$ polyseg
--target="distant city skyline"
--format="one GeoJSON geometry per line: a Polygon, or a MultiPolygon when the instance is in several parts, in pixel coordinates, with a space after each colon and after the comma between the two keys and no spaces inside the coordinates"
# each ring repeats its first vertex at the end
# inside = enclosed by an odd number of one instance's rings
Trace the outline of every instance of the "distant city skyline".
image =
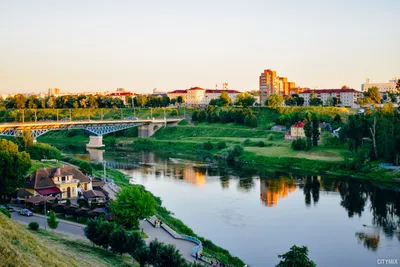
{"type": "Polygon", "coordinates": [[[305,0],[300,2],[295,0],[270,1],[254,0],[250,2],[234,0],[228,2],[215,0],[193,1],[176,0],[166,1],[100,1],[90,0],[52,1],[48,0],[34,1],[12,1],[0,0],[0,64],[0,94],[45,92],[50,88],[60,88],[62,92],[97,91],[110,91],[121,87],[140,93],[150,93],[154,87],[162,91],[170,91],[198,86],[213,89],[217,83],[220,89],[225,81],[229,83],[228,88],[242,91],[258,89],[260,72],[266,69],[272,69],[296,82],[296,86],[316,88],[340,88],[343,84],[359,90],[367,77],[373,82],[386,82],[394,77],[400,78],[400,37],[397,33],[397,27],[400,23],[400,1],[392,0],[374,1],[370,0],[338,1],[305,0]]]}

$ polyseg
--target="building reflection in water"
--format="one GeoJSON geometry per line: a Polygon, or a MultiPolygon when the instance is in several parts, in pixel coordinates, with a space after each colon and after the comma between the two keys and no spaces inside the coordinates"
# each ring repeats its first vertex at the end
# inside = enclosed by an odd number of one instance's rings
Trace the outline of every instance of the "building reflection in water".
{"type": "Polygon", "coordinates": [[[291,179],[283,178],[278,178],[280,179],[262,180],[260,182],[260,196],[261,200],[265,205],[269,207],[276,206],[278,203],[279,199],[287,197],[290,193],[295,191],[296,190],[296,186],[291,179]]]}

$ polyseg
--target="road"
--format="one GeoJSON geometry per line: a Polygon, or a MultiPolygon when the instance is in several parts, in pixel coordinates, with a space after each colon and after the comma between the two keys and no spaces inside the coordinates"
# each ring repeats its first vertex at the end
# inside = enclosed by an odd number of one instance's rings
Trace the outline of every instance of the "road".
{"type": "MultiPolygon", "coordinates": [[[[56,232],[68,235],[69,236],[77,238],[81,238],[86,239],[85,235],[84,234],[84,225],[81,225],[74,223],[62,220],[59,220],[59,224],[58,228],[54,230],[56,232]]],[[[45,220],[44,216],[35,214],[33,216],[29,217],[18,215],[18,214],[17,210],[16,212],[11,212],[11,218],[14,220],[27,225],[31,222],[35,222],[39,223],[41,229],[45,229],[45,223],[44,225],[45,220]]],[[[49,226],[47,228],[50,230],[49,226]]]]}

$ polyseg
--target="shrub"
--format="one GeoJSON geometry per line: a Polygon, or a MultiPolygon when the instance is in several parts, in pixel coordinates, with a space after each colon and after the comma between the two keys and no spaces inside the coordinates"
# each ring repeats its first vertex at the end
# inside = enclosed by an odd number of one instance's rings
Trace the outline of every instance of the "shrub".
{"type": "Polygon", "coordinates": [[[9,209],[1,208],[0,209],[0,213],[2,213],[8,217],[11,218],[11,215],[9,211],[7,210],[9,209]]]}
{"type": "Polygon", "coordinates": [[[250,139],[247,139],[243,140],[241,144],[244,146],[249,146],[251,144],[251,140],[250,139]]]}
{"type": "Polygon", "coordinates": [[[260,147],[264,147],[265,145],[266,144],[262,141],[258,141],[256,145],[260,147]]]}
{"type": "Polygon", "coordinates": [[[61,159],[61,151],[56,148],[51,146],[47,144],[39,143],[35,144],[37,145],[29,146],[26,151],[30,154],[31,159],[39,160],[44,159],[57,159],[57,160],[61,159]]]}
{"type": "Polygon", "coordinates": [[[170,113],[171,116],[178,116],[178,111],[176,109],[172,109],[170,113]]]}
{"type": "Polygon", "coordinates": [[[216,148],[220,150],[221,149],[227,148],[226,147],[226,142],[225,141],[221,141],[216,144],[216,148]]]}
{"type": "Polygon", "coordinates": [[[208,142],[203,143],[203,149],[208,150],[212,150],[214,147],[212,143],[208,141],[208,142]]]}
{"type": "Polygon", "coordinates": [[[81,130],[77,129],[72,129],[67,131],[67,136],[70,137],[76,136],[81,130]]]}
{"type": "Polygon", "coordinates": [[[273,134],[272,133],[267,136],[267,141],[269,141],[273,140],[273,134]]]}
{"type": "Polygon", "coordinates": [[[305,150],[306,146],[306,140],[303,138],[299,138],[294,140],[293,139],[291,146],[292,149],[295,150],[305,150]]]}
{"type": "Polygon", "coordinates": [[[334,136],[329,132],[323,132],[321,136],[321,145],[327,147],[337,146],[341,144],[341,142],[339,138],[335,136],[334,136]]]}
{"type": "Polygon", "coordinates": [[[39,224],[36,222],[30,222],[28,226],[30,230],[37,231],[39,228],[39,224]]]}

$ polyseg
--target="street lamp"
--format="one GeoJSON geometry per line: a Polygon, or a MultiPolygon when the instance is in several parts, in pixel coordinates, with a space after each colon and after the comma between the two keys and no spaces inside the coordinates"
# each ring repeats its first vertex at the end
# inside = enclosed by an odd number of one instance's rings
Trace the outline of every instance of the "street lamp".
{"type": "Polygon", "coordinates": [[[44,221],[45,231],[47,228],[47,198],[50,196],[46,196],[45,198],[44,209],[45,217],[44,215],[45,223],[44,221]]]}
{"type": "Polygon", "coordinates": [[[106,162],[104,159],[103,164],[103,180],[106,181],[106,162]]]}

